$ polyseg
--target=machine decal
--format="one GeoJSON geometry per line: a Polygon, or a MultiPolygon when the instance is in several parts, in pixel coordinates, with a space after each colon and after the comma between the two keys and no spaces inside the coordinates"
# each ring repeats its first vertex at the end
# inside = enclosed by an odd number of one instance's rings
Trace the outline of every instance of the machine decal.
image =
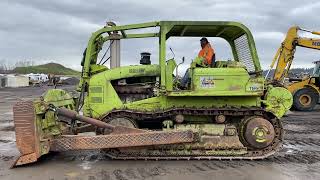
{"type": "Polygon", "coordinates": [[[215,83],[214,82],[214,78],[211,76],[203,76],[201,77],[200,78],[200,87],[203,88],[213,88],[215,83]]]}
{"type": "Polygon", "coordinates": [[[137,69],[129,69],[129,73],[144,73],[145,72],[145,68],[141,68],[137,69]]]}
{"type": "Polygon", "coordinates": [[[102,93],[103,91],[103,90],[102,86],[93,86],[91,87],[90,88],[90,93],[102,93]]]}
{"type": "Polygon", "coordinates": [[[91,102],[94,103],[99,103],[99,104],[103,103],[103,101],[102,97],[91,97],[91,102]]]}
{"type": "Polygon", "coordinates": [[[320,46],[320,41],[313,41],[312,44],[314,46],[320,46]]]}
{"type": "Polygon", "coordinates": [[[258,84],[254,84],[249,87],[249,91],[259,91],[263,90],[261,85],[258,84]]]}

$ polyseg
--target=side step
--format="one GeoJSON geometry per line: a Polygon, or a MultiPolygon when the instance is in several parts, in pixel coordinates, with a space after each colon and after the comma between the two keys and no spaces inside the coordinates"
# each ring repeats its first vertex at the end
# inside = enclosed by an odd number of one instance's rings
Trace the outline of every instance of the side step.
{"type": "Polygon", "coordinates": [[[143,133],[139,133],[108,135],[89,136],[73,135],[65,135],[51,141],[50,148],[51,151],[64,151],[75,150],[98,149],[120,148],[129,147],[134,147],[156,145],[174,144],[181,143],[190,143],[194,140],[192,131],[172,131],[168,132],[158,131],[160,132],[152,131],[148,131],[143,133]]]}

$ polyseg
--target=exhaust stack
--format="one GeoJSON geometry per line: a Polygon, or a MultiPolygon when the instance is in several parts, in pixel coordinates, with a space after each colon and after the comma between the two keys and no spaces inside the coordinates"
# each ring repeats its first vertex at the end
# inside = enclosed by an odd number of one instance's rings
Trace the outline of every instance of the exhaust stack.
{"type": "MultiPolygon", "coordinates": [[[[119,35],[118,31],[114,31],[113,33],[109,34],[110,40],[110,67],[111,69],[115,68],[120,67],[120,33],[119,35]]],[[[107,22],[107,26],[115,26],[117,25],[113,22],[107,22]]]]}

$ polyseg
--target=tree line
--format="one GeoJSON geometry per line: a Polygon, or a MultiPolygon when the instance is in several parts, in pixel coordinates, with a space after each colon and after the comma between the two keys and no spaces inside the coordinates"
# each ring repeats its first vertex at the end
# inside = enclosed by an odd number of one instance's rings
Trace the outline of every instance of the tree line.
{"type": "Polygon", "coordinates": [[[36,65],[34,61],[30,60],[21,60],[14,63],[11,62],[7,60],[0,60],[0,74],[3,74],[10,73],[17,67],[21,67],[34,66],[36,65]]]}

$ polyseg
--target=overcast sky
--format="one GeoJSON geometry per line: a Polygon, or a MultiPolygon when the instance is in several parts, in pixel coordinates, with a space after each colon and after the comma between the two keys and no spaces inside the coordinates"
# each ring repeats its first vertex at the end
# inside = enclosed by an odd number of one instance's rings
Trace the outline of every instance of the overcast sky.
{"type": "MultiPolygon", "coordinates": [[[[267,69],[286,32],[290,26],[297,25],[307,29],[320,30],[320,26],[318,17],[320,10],[320,0],[309,0],[305,1],[297,0],[284,1],[274,0],[263,1],[251,0],[247,1],[241,0],[168,0],[155,1],[149,0],[94,0],[90,1],[80,0],[54,0],[50,1],[40,0],[0,0],[0,61],[13,63],[20,60],[32,60],[39,64],[53,61],[79,70],[82,53],[86,46],[91,33],[104,26],[106,21],[113,21],[120,25],[162,20],[195,20],[218,21],[239,21],[249,27],[255,39],[258,52],[263,68],[267,69]]],[[[157,39],[140,40],[128,40],[121,43],[122,49],[121,53],[123,65],[130,64],[135,64],[139,62],[139,53],[143,51],[151,51],[153,63],[158,56],[157,39]]],[[[174,51],[178,60],[184,55],[188,61],[185,66],[197,53],[199,49],[199,38],[177,39],[168,40],[168,44],[174,51]]],[[[299,48],[296,55],[295,67],[305,67],[312,66],[312,61],[320,59],[319,54],[314,50],[307,50],[299,48]]],[[[233,59],[229,47],[224,40],[212,38],[210,40],[216,50],[218,59],[233,59]]]]}

